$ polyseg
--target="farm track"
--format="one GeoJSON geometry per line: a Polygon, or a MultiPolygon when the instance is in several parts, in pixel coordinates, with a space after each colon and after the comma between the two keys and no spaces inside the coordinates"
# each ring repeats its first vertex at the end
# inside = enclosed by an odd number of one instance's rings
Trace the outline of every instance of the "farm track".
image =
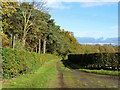
{"type": "Polygon", "coordinates": [[[64,82],[63,72],[62,71],[59,67],[59,62],[57,62],[56,65],[56,69],[58,70],[58,74],[59,86],[62,88],[67,88],[67,87],[64,82]]]}
{"type": "Polygon", "coordinates": [[[57,63],[57,70],[59,71],[59,75],[58,77],[60,81],[59,83],[62,89],[63,88],[118,88],[119,85],[118,84],[119,77],[117,76],[104,75],[89,73],[77,70],[71,69],[73,71],[71,72],[64,71],[59,69],[59,63],[57,63]]]}

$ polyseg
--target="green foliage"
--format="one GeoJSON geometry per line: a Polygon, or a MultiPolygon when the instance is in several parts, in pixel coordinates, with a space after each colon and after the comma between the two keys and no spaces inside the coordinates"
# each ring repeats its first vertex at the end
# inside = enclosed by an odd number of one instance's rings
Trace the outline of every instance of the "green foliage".
{"type": "MultiPolygon", "coordinates": [[[[33,9],[33,5],[29,3],[24,2],[19,5],[14,7],[16,11],[13,12],[9,18],[5,15],[3,15],[3,20],[6,23],[3,28],[4,33],[8,36],[8,39],[12,41],[11,38],[13,36],[17,37],[16,38],[16,41],[18,41],[22,42],[21,45],[25,43],[25,48],[26,50],[35,52],[39,45],[39,43],[38,39],[44,40],[42,39],[46,38],[47,43],[46,49],[48,53],[50,53],[65,56],[69,53],[75,53],[77,49],[78,48],[76,48],[78,44],[76,39],[72,35],[71,37],[70,32],[66,31],[60,29],[60,26],[56,25],[55,24],[54,19],[50,19],[51,16],[47,13],[45,13],[41,11],[34,8],[33,9]],[[25,28],[26,27],[28,28],[25,28]]],[[[17,46],[18,43],[15,42],[16,46],[15,48],[19,48],[17,46]]],[[[41,45],[43,42],[42,40],[41,45]]],[[[43,48],[42,46],[41,49],[43,48]]]]}
{"type": "Polygon", "coordinates": [[[1,0],[0,5],[0,7],[3,7],[1,8],[0,9],[0,14],[5,15],[5,13],[8,17],[12,15],[10,14],[16,11],[15,7],[18,6],[18,2],[14,2],[1,0]]]}
{"type": "Polygon", "coordinates": [[[118,52],[118,46],[104,45],[102,46],[98,44],[94,45],[90,45],[80,44],[77,46],[78,50],[77,48],[77,53],[83,54],[90,53],[109,53],[118,52]]]}
{"type": "Polygon", "coordinates": [[[118,61],[119,55],[120,53],[94,53],[92,54],[71,54],[68,56],[68,60],[73,63],[77,64],[83,67],[88,68],[94,69],[94,68],[98,69],[102,68],[103,69],[110,69],[111,66],[111,69],[116,70],[117,69],[118,71],[119,67],[119,59],[118,61]]]}
{"type": "Polygon", "coordinates": [[[48,54],[39,54],[32,52],[28,52],[24,50],[15,50],[8,48],[3,48],[2,51],[3,64],[2,62],[3,67],[2,65],[3,71],[3,78],[11,78],[17,76],[21,74],[27,73],[31,73],[38,69],[43,63],[49,60],[56,59],[56,57],[52,55],[48,54]]]}
{"type": "Polygon", "coordinates": [[[74,36],[70,35],[70,32],[69,31],[59,30],[60,31],[55,30],[57,31],[52,31],[50,37],[49,35],[48,39],[47,43],[48,41],[47,46],[47,51],[51,53],[55,53],[56,54],[64,57],[69,53],[76,53],[78,48],[76,47],[80,44],[78,44],[76,38],[75,40],[74,36]]]}

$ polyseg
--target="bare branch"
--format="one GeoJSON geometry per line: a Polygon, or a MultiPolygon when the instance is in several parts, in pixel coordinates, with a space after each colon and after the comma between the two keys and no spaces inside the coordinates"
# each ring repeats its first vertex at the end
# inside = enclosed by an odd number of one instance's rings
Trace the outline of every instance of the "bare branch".
{"type": "Polygon", "coordinates": [[[28,16],[27,22],[26,22],[28,25],[32,12],[31,14],[31,9],[30,12],[28,16]]]}
{"type": "Polygon", "coordinates": [[[29,31],[29,27],[33,25],[33,23],[30,23],[26,28],[26,32],[28,32],[29,31]]]}
{"type": "Polygon", "coordinates": [[[49,12],[49,8],[47,6],[47,1],[43,0],[40,0],[40,2],[34,3],[37,1],[33,0],[34,8],[41,11],[46,13],[49,12]]]}
{"type": "Polygon", "coordinates": [[[26,12],[22,11],[23,16],[25,20],[24,22],[26,23],[26,12]]]}

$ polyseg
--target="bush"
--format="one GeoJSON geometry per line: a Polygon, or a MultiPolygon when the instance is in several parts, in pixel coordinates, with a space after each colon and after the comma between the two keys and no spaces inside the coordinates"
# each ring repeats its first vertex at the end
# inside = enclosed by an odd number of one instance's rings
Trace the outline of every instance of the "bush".
{"type": "Polygon", "coordinates": [[[3,74],[3,78],[12,78],[17,76],[21,74],[30,73],[34,72],[36,70],[45,62],[49,60],[56,59],[56,57],[52,55],[48,54],[39,54],[32,52],[28,52],[24,50],[16,50],[9,48],[2,48],[2,60],[3,58],[2,62],[3,74]]]}
{"type": "Polygon", "coordinates": [[[104,69],[110,69],[112,67],[113,70],[118,69],[119,69],[119,59],[118,59],[120,55],[120,53],[94,53],[92,54],[72,54],[68,55],[68,60],[73,63],[76,64],[77,64],[83,67],[91,68],[92,70],[92,68],[95,69],[93,68],[99,69],[103,68],[104,69]]]}

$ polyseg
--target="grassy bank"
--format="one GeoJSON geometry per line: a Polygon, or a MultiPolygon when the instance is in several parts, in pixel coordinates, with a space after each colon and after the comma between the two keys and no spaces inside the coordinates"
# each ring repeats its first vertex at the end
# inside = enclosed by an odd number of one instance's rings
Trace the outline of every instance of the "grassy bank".
{"type": "Polygon", "coordinates": [[[35,73],[31,74],[20,75],[19,77],[12,79],[10,79],[6,81],[8,83],[3,84],[3,88],[55,88],[55,86],[58,87],[57,84],[58,83],[57,80],[57,73],[58,73],[56,69],[56,62],[59,60],[51,60],[47,62],[42,65],[35,73]]]}
{"type": "Polygon", "coordinates": [[[87,72],[99,74],[112,75],[119,75],[119,72],[117,71],[104,70],[103,69],[99,70],[95,70],[85,69],[77,69],[79,70],[87,72]]]}

